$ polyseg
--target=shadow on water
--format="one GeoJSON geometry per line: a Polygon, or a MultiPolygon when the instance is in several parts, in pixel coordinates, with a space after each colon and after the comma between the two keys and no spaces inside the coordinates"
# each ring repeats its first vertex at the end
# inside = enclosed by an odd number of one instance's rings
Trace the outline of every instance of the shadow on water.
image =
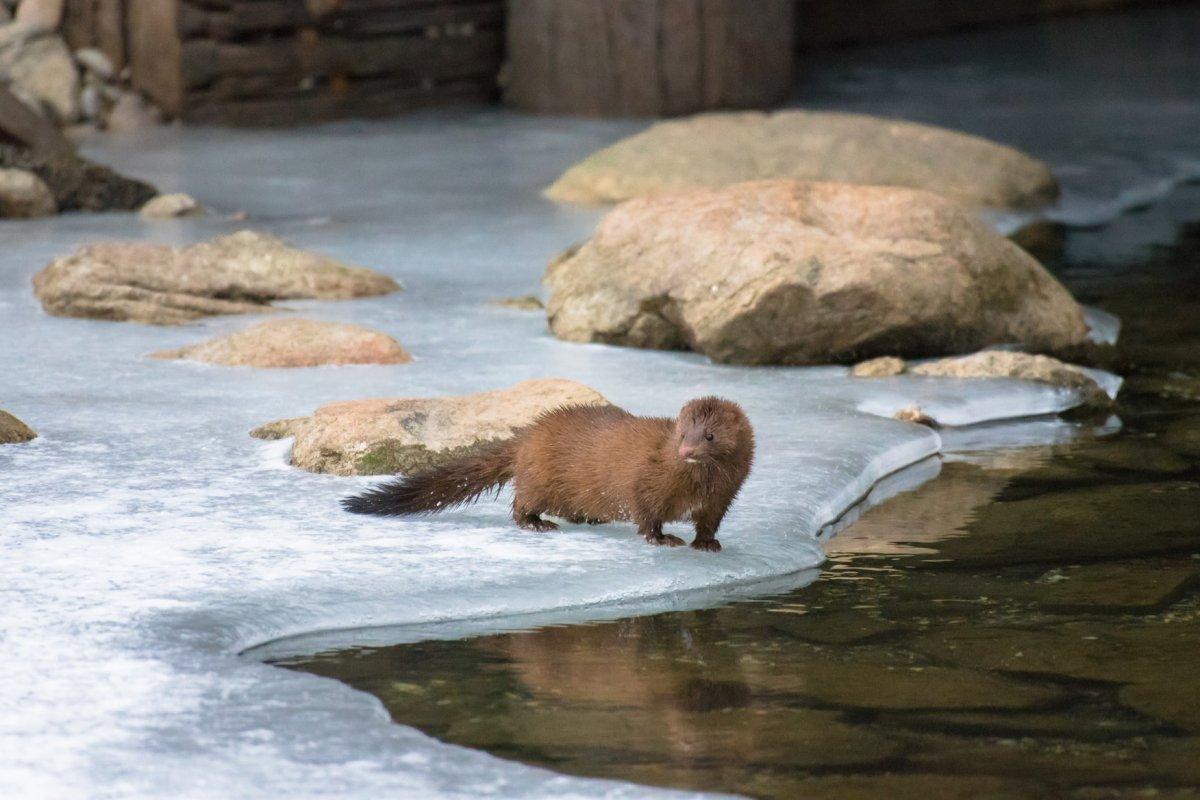
{"type": "MultiPolygon", "coordinates": [[[[711,609],[634,617],[610,622],[375,648],[354,648],[275,663],[334,678],[380,697],[394,719],[443,740],[567,773],[763,797],[1076,797],[1193,796],[1200,784],[1200,405],[1200,223],[1183,224],[1170,247],[1148,244],[1136,260],[1105,264],[1102,232],[1068,232],[1054,268],[1082,299],[1122,316],[1126,327],[1116,359],[1129,377],[1119,413],[1125,424],[1117,436],[947,458],[937,478],[872,509],[826,544],[830,559],[819,581],[783,595],[711,609]]],[[[1200,187],[1177,198],[1200,220],[1200,187]]]]}

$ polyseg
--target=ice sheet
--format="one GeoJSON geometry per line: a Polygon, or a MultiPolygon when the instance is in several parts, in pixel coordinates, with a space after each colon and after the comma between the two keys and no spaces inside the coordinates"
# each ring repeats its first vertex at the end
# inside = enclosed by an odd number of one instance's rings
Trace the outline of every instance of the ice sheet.
{"type": "MultiPolygon", "coordinates": [[[[844,369],[738,368],[712,365],[699,356],[566,344],[547,336],[543,317],[486,306],[488,298],[536,292],[543,264],[553,253],[586,235],[599,212],[552,206],[536,193],[566,165],[641,124],[535,119],[469,108],[371,124],[348,123],[290,132],[157,131],[136,139],[93,143],[91,153],[172,189],[184,189],[222,213],[245,210],[250,224],[224,217],[150,224],[122,214],[0,224],[0,406],[22,417],[42,435],[29,445],[0,447],[0,638],[0,797],[644,797],[651,792],[610,782],[566,778],[440,744],[388,721],[378,702],[331,681],[271,668],[237,655],[243,647],[317,630],[458,620],[461,633],[522,612],[576,621],[630,608],[667,608],[805,581],[822,556],[813,535],[867,494],[876,481],[937,451],[941,439],[928,429],[859,413],[863,407],[917,403],[962,423],[1062,409],[1072,397],[1035,384],[917,379],[849,380],[844,369]],[[303,414],[330,400],[383,395],[432,395],[489,389],[539,375],[579,379],[638,413],[671,414],[689,397],[713,391],[741,401],[757,427],[760,449],[755,471],[720,534],[727,550],[719,556],[647,548],[618,524],[543,536],[511,530],[501,500],[426,521],[366,520],[341,514],[336,499],[369,481],[306,474],[285,466],[286,444],[252,441],[245,431],[266,420],[303,414]],[[393,333],[416,357],[409,365],[256,371],[147,360],[144,354],[240,328],[252,319],[217,319],[173,329],[44,317],[30,291],[28,279],[52,257],[97,238],[134,237],[182,244],[236,229],[244,223],[396,276],[409,287],[405,294],[354,302],[293,304],[305,316],[362,323],[393,333]]],[[[1004,120],[974,119],[1003,140],[1019,119],[1042,133],[1041,96],[1009,90],[1004,120]]],[[[912,117],[930,116],[923,67],[892,66],[912,117]]],[[[1017,142],[1071,174],[1054,134],[1043,154],[1030,131],[1017,142]]],[[[896,112],[895,104],[842,90],[846,106],[896,112]]],[[[1008,440],[1040,440],[1073,430],[1041,423],[1008,440]]]]}

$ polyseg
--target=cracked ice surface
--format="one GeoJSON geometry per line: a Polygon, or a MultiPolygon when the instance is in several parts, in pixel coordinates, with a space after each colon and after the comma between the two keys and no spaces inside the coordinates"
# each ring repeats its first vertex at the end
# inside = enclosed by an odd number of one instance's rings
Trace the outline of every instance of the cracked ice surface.
{"type": "Polygon", "coordinates": [[[236,653],[273,638],[318,630],[552,612],[578,619],[605,614],[600,604],[638,602],[653,608],[675,607],[803,580],[823,556],[812,534],[862,497],[878,479],[938,451],[940,437],[925,428],[860,414],[853,409],[876,395],[953,411],[959,423],[1059,409],[1074,398],[1035,384],[898,378],[882,384],[845,378],[845,369],[738,368],[714,365],[699,356],[570,344],[549,337],[542,316],[486,306],[487,298],[537,291],[541,267],[554,252],[586,234],[599,212],[554,208],[536,192],[559,168],[617,132],[621,125],[528,120],[491,112],[464,111],[383,123],[266,134],[162,131],[104,154],[167,186],[183,186],[217,210],[246,209],[254,225],[311,248],[395,275],[409,287],[403,294],[352,302],[292,304],[307,317],[364,323],[395,335],[417,358],[411,365],[252,371],[146,359],[144,354],[243,327],[249,318],[216,318],[185,327],[165,328],[46,317],[31,294],[29,278],[52,257],[95,238],[138,237],[183,244],[243,226],[224,217],[155,224],[124,215],[73,217],[0,226],[0,338],[3,342],[4,406],[39,430],[36,442],[0,449],[4,684],[0,688],[0,786],[6,796],[312,797],[325,795],[587,797],[644,796],[646,790],[616,783],[567,778],[441,744],[389,721],[375,700],[329,680],[268,667],[236,653]],[[287,443],[253,441],[246,431],[266,420],[303,414],[330,400],[383,395],[431,395],[479,391],[541,376],[576,378],[639,413],[672,414],[689,397],[716,392],[744,403],[758,430],[759,462],[720,534],[727,550],[719,556],[647,547],[622,525],[570,529],[550,536],[515,531],[500,500],[428,520],[373,520],[340,513],[338,497],[370,481],[303,473],[285,465],[287,443]]]}

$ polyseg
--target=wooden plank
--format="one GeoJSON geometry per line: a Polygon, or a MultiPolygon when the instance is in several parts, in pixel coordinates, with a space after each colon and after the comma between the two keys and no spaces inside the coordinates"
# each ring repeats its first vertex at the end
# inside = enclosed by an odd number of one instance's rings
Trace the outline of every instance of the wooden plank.
{"type": "Polygon", "coordinates": [[[184,117],[186,122],[202,124],[222,124],[257,127],[295,124],[350,117],[365,118],[387,116],[404,111],[428,107],[470,102],[485,102],[495,99],[495,83],[490,77],[487,81],[465,81],[422,88],[381,86],[373,88],[352,86],[340,92],[331,91],[309,97],[286,97],[228,102],[200,102],[188,108],[184,117]]]}
{"type": "Polygon", "coordinates": [[[701,28],[701,0],[659,0],[659,36],[661,44],[659,55],[662,105],[658,113],[669,115],[686,114],[703,106],[703,74],[701,28]]]}
{"type": "Polygon", "coordinates": [[[204,9],[187,2],[181,4],[179,30],[183,38],[211,38],[225,41],[250,38],[268,33],[292,33],[301,28],[313,28],[320,32],[348,35],[418,34],[432,28],[444,29],[448,26],[456,30],[467,24],[473,29],[499,29],[504,23],[504,8],[502,0],[492,0],[410,7],[385,8],[370,13],[334,11],[321,16],[313,15],[304,5],[290,1],[285,3],[273,2],[232,2],[227,9],[216,10],[204,9]]]}
{"type": "Polygon", "coordinates": [[[182,80],[188,89],[202,87],[223,76],[241,75],[258,76],[278,76],[282,80],[339,75],[364,77],[392,73],[421,76],[434,74],[450,65],[469,63],[489,65],[493,74],[502,56],[502,35],[498,32],[484,31],[474,36],[434,41],[423,37],[394,37],[360,40],[316,36],[271,40],[243,44],[195,40],[183,43],[181,53],[182,80]]]}
{"type": "Polygon", "coordinates": [[[181,70],[181,44],[177,31],[178,0],[127,0],[128,50],[133,85],[145,93],[170,115],[179,115],[183,107],[183,88],[181,70]]]}

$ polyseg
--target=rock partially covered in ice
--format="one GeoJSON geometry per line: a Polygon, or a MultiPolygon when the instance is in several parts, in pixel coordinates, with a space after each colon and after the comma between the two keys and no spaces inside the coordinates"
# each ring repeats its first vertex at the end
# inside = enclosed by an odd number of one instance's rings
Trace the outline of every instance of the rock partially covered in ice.
{"type": "Polygon", "coordinates": [[[892,377],[903,373],[907,366],[903,359],[892,356],[882,356],[858,363],[851,368],[850,373],[852,377],[892,377]]]}
{"type": "Polygon", "coordinates": [[[56,260],[34,277],[34,288],[46,312],[55,315],[162,324],[178,324],[207,315],[264,312],[272,300],[309,298],[340,299],[386,294],[400,288],[393,279],[368,269],[348,266],[326,256],[291,248],[275,237],[250,231],[244,231],[181,249],[142,243],[109,243],[84,246],[70,256],[56,260]]]}
{"type": "Polygon", "coordinates": [[[8,412],[0,410],[0,444],[20,443],[30,441],[36,438],[37,434],[20,420],[8,412]]]}
{"type": "Polygon", "coordinates": [[[561,339],[663,349],[694,349],[720,362],[749,364],[846,362],[879,355],[926,356],[965,352],[999,343],[1016,343],[1033,350],[1053,350],[1084,342],[1088,333],[1081,306],[1034,258],[960,207],[934,194],[917,190],[834,183],[762,181],[629,200],[609,213],[585,244],[558,257],[547,269],[546,280],[552,291],[547,309],[551,330],[561,339]]]}
{"type": "Polygon", "coordinates": [[[350,475],[408,473],[426,469],[472,452],[476,447],[511,437],[515,429],[530,423],[541,413],[559,407],[577,405],[605,405],[609,402],[594,389],[566,379],[527,380],[510,388],[462,396],[427,398],[381,398],[341,402],[320,407],[312,416],[276,421],[255,429],[250,435],[263,439],[295,438],[290,463],[308,471],[350,475]]]}
{"type": "Polygon", "coordinates": [[[906,422],[923,425],[927,427],[936,428],[940,427],[938,423],[931,417],[923,411],[919,405],[910,405],[896,411],[892,416],[893,419],[906,422]]]}
{"type": "Polygon", "coordinates": [[[0,218],[33,218],[53,215],[57,213],[57,206],[50,190],[36,174],[24,170],[0,168],[0,218]]]}
{"type": "Polygon", "coordinates": [[[657,124],[592,155],[563,174],[545,193],[552,199],[573,202],[615,202],[651,194],[698,187],[717,187],[750,180],[779,178],[921,188],[971,207],[1029,208],[1055,199],[1059,188],[1046,165],[1014,149],[978,137],[911,122],[853,114],[791,110],[768,114],[755,112],[706,114],[657,124]]]}
{"type": "Polygon", "coordinates": [[[322,365],[374,364],[398,364],[410,362],[411,357],[397,341],[384,333],[356,325],[295,319],[267,320],[242,331],[191,346],[155,352],[152,357],[167,359],[184,359],[229,366],[274,367],[308,367],[322,365]]]}
{"type": "Polygon", "coordinates": [[[141,207],[139,214],[144,219],[169,219],[183,217],[203,216],[206,212],[205,208],[190,196],[184,193],[173,193],[158,196],[150,200],[141,207]]]}
{"type": "Polygon", "coordinates": [[[81,210],[85,211],[136,210],[158,193],[154,187],[146,183],[120,175],[112,170],[69,153],[38,152],[33,149],[0,143],[0,167],[18,168],[36,173],[51,190],[60,211],[81,210]]]}
{"type": "Polygon", "coordinates": [[[943,359],[914,366],[908,371],[916,375],[963,378],[1010,378],[1036,381],[1078,391],[1082,398],[1081,405],[1085,407],[1111,407],[1112,399],[1096,381],[1081,368],[1048,356],[1000,350],[987,350],[965,356],[943,359]]]}

